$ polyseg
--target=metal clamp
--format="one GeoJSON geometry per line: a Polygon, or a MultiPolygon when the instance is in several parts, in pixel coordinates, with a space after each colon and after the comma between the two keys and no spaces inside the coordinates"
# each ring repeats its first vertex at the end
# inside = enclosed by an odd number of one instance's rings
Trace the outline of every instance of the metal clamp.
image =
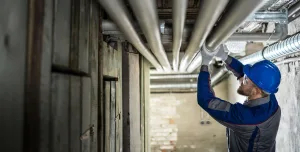
{"type": "Polygon", "coordinates": [[[249,16],[246,20],[246,21],[263,22],[273,22],[283,24],[288,24],[288,10],[285,8],[284,8],[277,11],[269,11],[261,12],[257,12],[254,14],[249,16]]]}

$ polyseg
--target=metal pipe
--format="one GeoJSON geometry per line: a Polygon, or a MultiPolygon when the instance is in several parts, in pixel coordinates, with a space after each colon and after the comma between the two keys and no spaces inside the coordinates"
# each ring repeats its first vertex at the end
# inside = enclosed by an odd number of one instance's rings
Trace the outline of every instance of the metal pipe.
{"type": "MultiPolygon", "coordinates": [[[[241,59],[239,60],[244,64],[251,64],[265,59],[272,60],[296,53],[300,51],[300,33],[299,33],[285,40],[268,47],[266,47],[261,51],[260,51],[248,56],[241,59]]],[[[185,89],[188,89],[188,86],[192,89],[196,87],[195,84],[189,84],[183,83],[185,84],[156,84],[153,88],[157,89],[158,88],[163,88],[172,89],[173,86],[174,88],[175,89],[181,88],[185,89]]],[[[213,86],[217,84],[217,82],[221,81],[221,80],[228,71],[225,67],[223,67],[211,77],[211,85],[213,86]]],[[[292,58],[278,62],[274,63],[278,65],[290,62],[299,61],[300,57],[294,57],[296,58],[292,58]]]]}
{"type": "Polygon", "coordinates": [[[162,44],[161,41],[158,19],[155,1],[151,0],[129,0],[129,2],[137,19],[144,34],[151,49],[151,50],[158,60],[161,65],[165,71],[170,71],[171,67],[167,57],[166,53],[162,44]]]}
{"type": "Polygon", "coordinates": [[[288,21],[291,22],[297,18],[299,17],[300,13],[300,1],[298,1],[298,2],[290,7],[288,11],[288,21]]]}
{"type": "Polygon", "coordinates": [[[287,40],[282,41],[268,47],[267,47],[260,51],[252,54],[241,59],[240,61],[244,64],[251,64],[265,59],[270,60],[271,60],[286,56],[300,51],[300,33],[299,33],[295,35],[286,39],[287,40]]]}
{"type": "MultiPolygon", "coordinates": [[[[277,41],[281,39],[285,38],[288,32],[287,29],[287,25],[285,24],[277,24],[275,28],[275,31],[274,35],[275,35],[274,37],[278,38],[277,41]]],[[[201,53],[198,53],[192,62],[189,66],[187,70],[188,72],[192,72],[201,65],[202,58],[201,57],[201,53]]],[[[206,46],[205,44],[202,48],[202,49],[206,49],[208,52],[209,51],[208,48],[206,48],[206,46]]],[[[265,41],[270,41],[269,39],[270,39],[274,36],[270,35],[271,37],[270,36],[268,40],[265,41]]],[[[256,35],[256,36],[260,36],[258,35],[260,34],[256,35]]],[[[260,37],[256,37],[257,39],[260,37]]],[[[241,37],[240,37],[241,39],[243,38],[241,37]]],[[[264,38],[266,38],[265,36],[264,38]]],[[[276,40],[275,38],[274,40],[276,40]]],[[[253,37],[254,39],[254,36],[253,37]]]]}
{"type": "Polygon", "coordinates": [[[183,78],[193,79],[198,78],[198,74],[186,74],[182,75],[184,74],[180,74],[178,75],[150,75],[150,79],[185,79],[183,78]]]}
{"type": "Polygon", "coordinates": [[[232,35],[227,41],[257,41],[261,42],[266,41],[276,41],[280,40],[281,34],[282,33],[236,33],[232,35]]]}
{"type": "Polygon", "coordinates": [[[186,71],[184,72],[176,71],[171,71],[165,72],[167,71],[154,70],[150,70],[150,74],[153,75],[168,74],[172,75],[181,74],[190,74],[186,71]]]}
{"type": "Polygon", "coordinates": [[[124,34],[130,43],[147,59],[157,70],[161,70],[162,68],[161,66],[153,55],[145,46],[138,35],[133,26],[132,23],[131,19],[129,17],[128,13],[124,7],[124,5],[122,1],[116,0],[99,0],[99,1],[103,8],[109,15],[114,22],[116,23],[119,28],[124,34]]]}
{"type": "Polygon", "coordinates": [[[174,71],[178,71],[179,61],[179,54],[181,46],[183,32],[185,20],[186,12],[188,1],[186,0],[173,0],[173,39],[173,69],[174,71]]]}
{"type": "Polygon", "coordinates": [[[150,89],[188,89],[197,88],[197,83],[182,83],[180,84],[152,84],[150,85],[150,89]]]}
{"type": "MultiPolygon", "coordinates": [[[[108,20],[103,20],[102,23],[102,34],[109,35],[123,35],[123,33],[119,31],[119,30],[116,24],[115,25],[112,21],[108,20]]],[[[163,20],[159,20],[160,33],[163,34],[165,34],[165,21],[163,20]]],[[[134,22],[135,23],[132,23],[134,28],[138,34],[143,34],[142,31],[139,26],[138,23],[134,22]]]]}
{"type": "MultiPolygon", "coordinates": [[[[296,53],[300,51],[300,33],[299,33],[292,36],[283,41],[277,43],[270,46],[266,47],[262,50],[252,54],[241,59],[239,60],[244,64],[252,64],[256,62],[258,62],[265,59],[272,60],[279,58],[296,53]]],[[[223,75],[227,73],[227,69],[225,67],[221,69],[221,72],[217,73],[218,74],[212,76],[212,84],[213,82],[214,81],[220,81],[220,77],[216,76],[219,75],[223,75]]],[[[275,63],[276,64],[278,65],[281,64],[298,60],[300,58],[292,58],[286,60],[275,63]]]]}
{"type": "Polygon", "coordinates": [[[225,42],[237,29],[247,18],[247,17],[251,15],[261,8],[268,0],[238,0],[240,1],[235,1],[232,3],[230,8],[228,8],[228,11],[223,14],[221,19],[217,24],[216,28],[214,28],[213,32],[209,35],[206,41],[207,48],[211,51],[215,51],[219,46],[221,44],[225,42]]]}
{"type": "MultiPolygon", "coordinates": [[[[275,31],[275,33],[235,33],[226,41],[250,41],[257,42],[272,41],[276,41],[280,40],[282,35],[283,35],[281,31],[275,31]]],[[[102,23],[102,28],[103,34],[112,35],[122,35],[123,33],[119,31],[119,30],[116,25],[112,22],[107,20],[104,20],[102,23]]],[[[174,32],[171,28],[165,27],[164,28],[164,35],[162,35],[162,42],[165,43],[172,43],[173,39],[174,36],[170,35],[174,32]]],[[[190,34],[192,31],[193,30],[189,27],[185,27],[183,31],[182,38],[182,43],[186,43],[188,40],[188,39],[187,35],[191,35],[190,34]]],[[[134,26],[135,30],[136,28],[137,33],[142,34],[141,29],[140,31],[139,27],[134,26]]]]}
{"type": "Polygon", "coordinates": [[[198,14],[191,37],[189,44],[181,61],[180,66],[180,71],[186,71],[187,68],[199,49],[203,44],[209,33],[225,8],[228,2],[228,0],[202,0],[199,6],[199,10],[198,14]]]}

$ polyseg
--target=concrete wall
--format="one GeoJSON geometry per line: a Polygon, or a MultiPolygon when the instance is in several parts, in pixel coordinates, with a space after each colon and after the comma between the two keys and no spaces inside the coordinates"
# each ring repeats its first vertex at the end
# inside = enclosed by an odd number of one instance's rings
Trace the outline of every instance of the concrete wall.
{"type": "Polygon", "coordinates": [[[295,151],[299,151],[300,147],[299,140],[300,142],[300,133],[298,129],[300,129],[300,124],[299,122],[300,114],[300,66],[299,61],[294,63],[291,63],[284,65],[279,66],[280,70],[282,74],[282,79],[279,91],[276,96],[281,107],[282,113],[280,125],[279,130],[277,137],[277,148],[278,152],[295,151]]]}
{"type": "MultiPolygon", "coordinates": [[[[212,118],[197,104],[197,100],[196,93],[174,94],[151,94],[150,99],[150,135],[151,147],[152,151],[165,152],[176,150],[176,151],[181,152],[185,151],[192,152],[206,151],[213,152],[226,152],[227,150],[225,131],[225,127],[224,127],[219,124],[212,118]],[[209,124],[205,123],[209,120],[209,124]],[[205,122],[202,126],[201,122],[205,122]]],[[[216,95],[221,98],[227,100],[227,82],[225,81],[215,87],[216,95]]]]}

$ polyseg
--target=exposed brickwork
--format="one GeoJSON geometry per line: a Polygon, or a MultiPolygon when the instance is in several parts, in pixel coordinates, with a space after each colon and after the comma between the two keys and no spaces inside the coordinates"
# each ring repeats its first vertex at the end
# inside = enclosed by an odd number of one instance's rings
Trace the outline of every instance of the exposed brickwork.
{"type": "Polygon", "coordinates": [[[176,98],[174,97],[163,97],[161,98],[151,98],[150,105],[150,130],[151,146],[154,151],[169,152],[175,150],[175,144],[176,146],[178,128],[176,123],[174,119],[179,116],[176,112],[176,106],[180,104],[180,101],[176,100],[176,98]]]}

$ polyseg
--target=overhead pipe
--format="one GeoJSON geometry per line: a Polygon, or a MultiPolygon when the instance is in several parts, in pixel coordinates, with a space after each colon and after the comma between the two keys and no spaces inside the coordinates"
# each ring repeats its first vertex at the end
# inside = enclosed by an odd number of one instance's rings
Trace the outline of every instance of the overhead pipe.
{"type": "Polygon", "coordinates": [[[175,84],[152,84],[150,85],[150,89],[190,89],[197,88],[197,83],[183,83],[179,84],[173,83],[175,84]]]}
{"type": "MultiPolygon", "coordinates": [[[[119,30],[116,24],[115,24],[111,21],[107,20],[103,20],[102,23],[102,34],[107,35],[122,35],[124,34],[120,31],[119,30]]],[[[163,34],[165,34],[165,21],[163,20],[159,20],[160,33],[163,34]]],[[[138,23],[132,23],[134,28],[138,34],[143,34],[142,31],[139,26],[138,23]]]]}
{"type": "Polygon", "coordinates": [[[123,1],[115,0],[99,0],[99,1],[103,8],[117,25],[119,29],[123,32],[127,39],[143,56],[158,70],[162,70],[162,67],[153,55],[145,46],[141,40],[132,24],[131,18],[130,20],[127,10],[124,8],[124,4],[121,2],[123,1]]]}
{"type": "Polygon", "coordinates": [[[300,51],[300,35],[299,33],[295,35],[291,37],[290,37],[283,41],[281,41],[275,44],[265,48],[262,50],[258,52],[252,54],[241,59],[239,60],[244,64],[251,64],[265,59],[270,60],[271,60],[286,56],[300,51]]]}
{"type": "MultiPolygon", "coordinates": [[[[210,52],[214,52],[221,44],[228,40],[228,39],[238,28],[246,19],[262,7],[267,1],[268,0],[244,0],[242,1],[235,1],[228,10],[228,11],[223,14],[223,16],[211,33],[208,37],[206,41],[206,43],[203,48],[210,52]]],[[[198,53],[191,63],[188,68],[188,72],[194,71],[195,69],[201,65],[201,53],[198,53]]]]}
{"type": "Polygon", "coordinates": [[[218,22],[216,27],[215,27],[208,37],[206,41],[206,43],[208,50],[213,51],[214,51],[232,35],[248,17],[252,15],[262,7],[269,0],[242,0],[238,1],[234,1],[223,15],[219,22],[218,22]]]}
{"type": "MultiPolygon", "coordinates": [[[[262,50],[240,59],[239,61],[243,63],[244,64],[252,64],[256,62],[258,62],[265,59],[270,60],[278,59],[279,58],[299,52],[300,52],[300,33],[298,33],[291,37],[290,37],[283,41],[277,43],[270,46],[266,47],[262,50]]],[[[192,89],[196,88],[195,83],[191,84],[156,84],[151,88],[155,89],[160,88],[168,89],[172,89],[173,86],[175,90],[180,88],[187,89],[189,85],[190,89],[192,89]]],[[[228,73],[228,70],[224,67],[223,67],[211,77],[211,85],[213,86],[217,84],[221,79],[225,77],[226,73],[228,73]]],[[[283,64],[289,62],[298,61],[300,58],[298,57],[297,57],[274,63],[278,65],[283,64]]]]}
{"type": "MultiPolygon", "coordinates": [[[[271,41],[272,37],[277,38],[273,40],[277,41],[283,39],[287,36],[288,32],[287,29],[287,25],[285,24],[277,24],[275,28],[275,32],[273,35],[269,35],[271,36],[266,40],[264,41],[271,41]]],[[[201,65],[202,60],[201,53],[198,53],[191,64],[190,65],[187,70],[187,71],[191,73],[192,72],[201,65]]],[[[252,37],[253,38],[254,38],[258,40],[259,38],[258,36],[261,34],[254,34],[252,35],[257,35],[252,37]]],[[[201,48],[204,49],[206,49],[206,51],[209,51],[208,48],[207,49],[205,45],[201,48]]],[[[266,38],[268,37],[261,37],[261,39],[266,38]]],[[[244,37],[240,37],[241,40],[244,37]]]]}
{"type": "Polygon", "coordinates": [[[229,0],[202,0],[200,2],[198,15],[195,23],[193,32],[192,33],[191,38],[184,55],[180,63],[180,71],[185,71],[195,55],[199,49],[203,44],[209,33],[225,8],[229,0]]]}
{"type": "Polygon", "coordinates": [[[300,16],[300,1],[298,1],[298,2],[290,7],[288,11],[288,21],[291,22],[300,16]]]}
{"type": "Polygon", "coordinates": [[[158,60],[161,65],[165,71],[170,71],[171,67],[167,57],[166,53],[162,44],[161,39],[159,27],[158,18],[155,1],[153,0],[129,0],[129,2],[136,17],[144,34],[151,49],[151,50],[158,60]]]}
{"type": "MultiPolygon", "coordinates": [[[[242,59],[238,60],[244,64],[251,64],[264,60],[264,59],[271,60],[277,59],[282,57],[296,53],[300,51],[300,33],[299,33],[284,40],[270,46],[266,47],[262,50],[245,57],[241,58],[242,59]]],[[[221,77],[218,76],[223,75],[227,73],[227,69],[224,67],[223,67],[220,72],[215,75],[212,76],[212,82],[219,81],[221,77]]],[[[281,61],[283,62],[274,63],[278,65],[279,64],[286,63],[286,61],[281,61]]],[[[298,59],[299,58],[296,58],[287,60],[288,61],[294,61],[298,59]]]]}
{"type": "Polygon", "coordinates": [[[198,78],[198,74],[180,74],[176,75],[150,75],[150,79],[186,79],[184,78],[193,79],[198,78]]]}
{"type": "Polygon", "coordinates": [[[174,71],[178,71],[179,61],[179,56],[181,45],[183,33],[185,20],[186,15],[186,11],[188,4],[188,0],[173,0],[173,69],[174,71]]]}
{"type": "MultiPolygon", "coordinates": [[[[271,42],[280,40],[283,34],[282,30],[276,30],[275,33],[235,33],[226,41],[251,41],[256,42],[273,41],[271,42]]],[[[119,30],[116,25],[112,22],[105,19],[102,23],[102,32],[103,34],[112,35],[122,35],[123,33],[119,31],[119,30]]],[[[174,32],[179,30],[177,30],[173,31],[173,29],[168,27],[163,24],[160,25],[164,28],[161,28],[161,33],[164,32],[164,35],[162,35],[162,42],[165,43],[170,43],[176,40],[172,40],[175,36],[170,35],[174,32]]],[[[185,27],[183,31],[182,37],[182,43],[186,43],[188,38],[187,35],[189,35],[192,31],[193,30],[189,27],[185,27]]],[[[142,34],[142,31],[136,26],[134,26],[138,34],[142,34]]]]}

